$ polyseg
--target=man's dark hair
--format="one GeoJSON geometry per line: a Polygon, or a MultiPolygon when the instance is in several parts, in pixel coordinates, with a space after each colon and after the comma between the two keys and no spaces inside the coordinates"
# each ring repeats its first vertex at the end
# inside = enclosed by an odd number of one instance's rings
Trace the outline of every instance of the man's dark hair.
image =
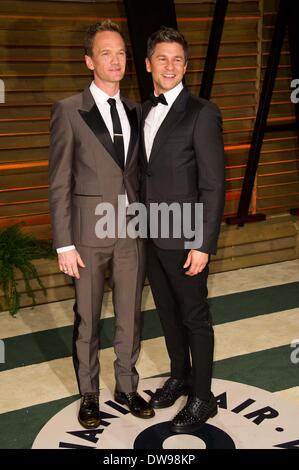
{"type": "Polygon", "coordinates": [[[170,43],[175,42],[179,44],[183,47],[185,58],[186,63],[188,59],[188,44],[185,38],[180,32],[173,28],[163,26],[149,37],[147,44],[147,57],[150,58],[154,54],[155,48],[158,43],[166,42],[170,43]]]}
{"type": "Polygon", "coordinates": [[[94,39],[96,34],[99,32],[109,31],[118,33],[122,38],[125,43],[125,38],[123,34],[120,29],[119,25],[113,22],[109,19],[106,20],[100,23],[96,23],[89,26],[86,32],[84,40],[84,48],[85,54],[89,56],[90,57],[92,57],[92,52],[94,39]]]}

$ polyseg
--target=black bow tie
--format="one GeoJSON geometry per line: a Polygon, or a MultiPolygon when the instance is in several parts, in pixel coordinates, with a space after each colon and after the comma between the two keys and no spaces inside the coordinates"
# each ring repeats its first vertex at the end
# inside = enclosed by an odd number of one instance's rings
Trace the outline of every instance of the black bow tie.
{"type": "Polygon", "coordinates": [[[156,106],[160,103],[164,105],[168,105],[168,104],[164,95],[165,94],[160,94],[159,96],[155,96],[152,92],[150,96],[150,101],[152,102],[152,106],[156,106]]]}

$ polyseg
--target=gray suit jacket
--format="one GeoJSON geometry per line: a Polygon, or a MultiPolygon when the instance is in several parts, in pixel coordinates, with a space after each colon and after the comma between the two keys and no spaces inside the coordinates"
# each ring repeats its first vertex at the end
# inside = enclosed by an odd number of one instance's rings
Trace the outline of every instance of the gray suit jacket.
{"type": "Polygon", "coordinates": [[[50,129],[49,166],[49,197],[54,247],[57,248],[73,244],[98,247],[111,245],[115,242],[116,238],[97,238],[95,231],[95,225],[100,216],[95,216],[95,207],[102,202],[110,202],[117,211],[117,203],[118,195],[127,193],[129,202],[136,202],[139,188],[138,152],[139,128],[141,114],[140,106],[125,98],[121,97],[131,128],[131,135],[126,162],[125,171],[121,168],[108,130],[88,87],[84,92],[70,97],[56,103],[52,109],[50,129]]]}

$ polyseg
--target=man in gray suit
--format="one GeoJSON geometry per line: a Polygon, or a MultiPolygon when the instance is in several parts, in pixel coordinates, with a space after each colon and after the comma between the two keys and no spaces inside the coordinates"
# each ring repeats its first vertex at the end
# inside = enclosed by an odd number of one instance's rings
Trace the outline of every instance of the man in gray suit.
{"type": "Polygon", "coordinates": [[[98,322],[103,298],[106,269],[110,267],[115,315],[115,330],[114,347],[116,355],[115,368],[116,385],[114,398],[119,403],[126,405],[134,416],[147,419],[155,414],[152,408],[137,392],[138,376],[135,366],[140,351],[140,310],[144,273],[144,251],[141,239],[113,237],[99,237],[95,230],[99,217],[95,214],[98,203],[110,203],[115,210],[115,223],[118,219],[118,196],[122,195],[128,203],[137,201],[138,184],[138,132],[141,112],[139,106],[119,94],[119,83],[125,74],[126,52],[124,39],[118,25],[108,20],[100,24],[91,25],[87,31],[85,41],[85,59],[87,67],[94,73],[93,83],[81,93],[58,102],[53,107],[50,126],[51,130],[49,161],[50,205],[54,245],[57,250],[60,270],[74,278],[76,296],[73,347],[73,359],[80,393],[82,397],[78,420],[84,428],[96,428],[100,423],[99,399],[98,322]]]}

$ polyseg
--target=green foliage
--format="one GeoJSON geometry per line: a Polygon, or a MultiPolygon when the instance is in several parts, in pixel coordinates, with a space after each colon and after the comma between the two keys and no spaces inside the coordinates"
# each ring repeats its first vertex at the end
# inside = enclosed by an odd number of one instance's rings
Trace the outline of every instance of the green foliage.
{"type": "Polygon", "coordinates": [[[11,315],[15,315],[20,307],[19,296],[17,289],[17,282],[15,278],[15,268],[19,269],[22,273],[24,280],[27,294],[32,300],[32,305],[36,305],[35,295],[30,283],[30,279],[36,279],[45,294],[46,290],[40,278],[34,265],[31,261],[40,258],[54,258],[55,254],[52,248],[50,241],[39,240],[33,236],[22,233],[18,224],[7,228],[0,229],[0,284],[3,288],[5,301],[8,309],[11,315]]]}

